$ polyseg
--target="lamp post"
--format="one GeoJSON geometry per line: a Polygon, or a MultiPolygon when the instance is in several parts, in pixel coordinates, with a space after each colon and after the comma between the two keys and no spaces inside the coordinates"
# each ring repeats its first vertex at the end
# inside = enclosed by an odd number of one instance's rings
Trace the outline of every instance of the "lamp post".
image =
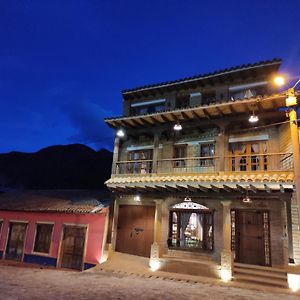
{"type": "MultiPolygon", "coordinates": [[[[286,92],[287,96],[286,101],[286,105],[288,108],[287,114],[289,117],[290,128],[292,145],[293,159],[294,178],[295,186],[295,192],[298,209],[298,226],[300,231],[300,152],[299,137],[297,121],[298,121],[296,109],[297,105],[297,98],[295,94],[295,90],[296,86],[300,83],[300,78],[291,89],[290,87],[286,92]]],[[[284,78],[280,77],[276,77],[274,80],[275,83],[280,86],[284,84],[284,78]]]]}

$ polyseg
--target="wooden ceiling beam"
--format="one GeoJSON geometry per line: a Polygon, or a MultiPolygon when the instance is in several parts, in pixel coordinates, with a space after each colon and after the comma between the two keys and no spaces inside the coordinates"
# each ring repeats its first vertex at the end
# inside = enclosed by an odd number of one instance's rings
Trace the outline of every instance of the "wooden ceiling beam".
{"type": "Polygon", "coordinates": [[[197,119],[202,120],[202,119],[195,111],[191,111],[193,116],[197,119]]]}
{"type": "Polygon", "coordinates": [[[151,126],[155,123],[152,123],[145,118],[140,119],[145,123],[150,126],[151,126]]]}
{"type": "Polygon", "coordinates": [[[177,188],[169,185],[165,185],[166,189],[172,192],[174,192],[178,191],[177,188]]]}
{"type": "Polygon", "coordinates": [[[158,191],[165,192],[166,192],[166,190],[165,186],[161,186],[155,185],[155,187],[158,191]]]}
{"type": "Polygon", "coordinates": [[[172,120],[169,120],[166,116],[162,115],[159,116],[166,122],[170,122],[172,120]]]}
{"type": "Polygon", "coordinates": [[[179,185],[176,185],[176,187],[179,191],[186,192],[187,190],[187,188],[183,186],[179,185]]]}
{"type": "Polygon", "coordinates": [[[181,112],[181,114],[184,120],[189,120],[190,118],[185,112],[181,112]]]}
{"type": "Polygon", "coordinates": [[[221,118],[224,118],[224,115],[220,108],[216,107],[216,111],[217,111],[221,118]]]}

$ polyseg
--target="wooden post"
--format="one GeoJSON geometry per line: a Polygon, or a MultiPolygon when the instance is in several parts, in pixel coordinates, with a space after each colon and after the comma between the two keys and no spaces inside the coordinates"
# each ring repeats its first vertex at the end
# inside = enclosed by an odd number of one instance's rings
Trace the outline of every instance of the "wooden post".
{"type": "Polygon", "coordinates": [[[299,137],[297,121],[297,114],[295,109],[291,109],[289,112],[290,124],[291,138],[292,142],[293,158],[294,180],[296,189],[295,190],[296,197],[298,209],[298,231],[300,228],[300,160],[299,137]]]}
{"type": "Polygon", "coordinates": [[[120,140],[120,139],[117,135],[115,138],[114,145],[113,156],[112,169],[112,173],[111,171],[112,175],[118,174],[117,173],[117,163],[119,159],[120,140]]]}
{"type": "Polygon", "coordinates": [[[230,213],[231,205],[231,201],[221,201],[223,209],[223,246],[221,254],[221,272],[220,276],[223,281],[227,281],[231,280],[232,276],[233,266],[233,258],[231,248],[231,217],[230,213]]]}
{"type": "Polygon", "coordinates": [[[286,202],[286,210],[287,224],[288,242],[289,264],[290,263],[294,263],[294,255],[293,242],[292,225],[292,221],[291,204],[291,199],[288,199],[286,202]]]}
{"type": "Polygon", "coordinates": [[[220,131],[219,134],[217,148],[217,154],[219,158],[218,159],[217,163],[218,169],[215,171],[225,171],[226,167],[227,159],[225,158],[227,154],[228,150],[228,142],[229,140],[227,126],[226,124],[219,124],[220,131]]]}
{"type": "Polygon", "coordinates": [[[159,148],[159,144],[160,134],[159,132],[155,132],[154,135],[154,141],[153,158],[152,169],[152,173],[157,173],[158,169],[158,160],[159,148]]]}

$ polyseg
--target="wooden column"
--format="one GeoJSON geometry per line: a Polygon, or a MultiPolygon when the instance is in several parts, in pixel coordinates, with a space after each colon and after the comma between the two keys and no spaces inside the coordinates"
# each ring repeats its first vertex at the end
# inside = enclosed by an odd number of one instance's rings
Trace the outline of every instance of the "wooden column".
{"type": "Polygon", "coordinates": [[[286,202],[286,216],[287,226],[288,244],[288,249],[289,259],[289,263],[295,263],[294,258],[293,239],[292,221],[291,204],[291,199],[288,199],[286,202]]]}
{"type": "Polygon", "coordinates": [[[158,166],[158,162],[159,146],[160,134],[159,132],[155,132],[154,137],[154,143],[153,156],[152,173],[157,173],[158,166]]]}
{"type": "Polygon", "coordinates": [[[112,172],[111,170],[112,175],[115,175],[117,172],[117,163],[119,159],[120,142],[120,138],[116,136],[115,139],[114,144],[113,157],[112,168],[112,172]]]}
{"type": "Polygon", "coordinates": [[[231,280],[233,268],[233,258],[231,248],[231,211],[230,213],[231,205],[231,201],[221,201],[222,205],[223,223],[223,245],[221,255],[221,272],[220,276],[222,280],[226,281],[231,280]]]}
{"type": "Polygon", "coordinates": [[[229,138],[228,133],[228,129],[227,125],[222,124],[220,125],[219,126],[220,130],[218,140],[218,142],[216,146],[217,154],[219,157],[218,162],[217,160],[218,171],[224,171],[226,170],[226,166],[227,160],[225,157],[227,155],[228,149],[229,138]]]}

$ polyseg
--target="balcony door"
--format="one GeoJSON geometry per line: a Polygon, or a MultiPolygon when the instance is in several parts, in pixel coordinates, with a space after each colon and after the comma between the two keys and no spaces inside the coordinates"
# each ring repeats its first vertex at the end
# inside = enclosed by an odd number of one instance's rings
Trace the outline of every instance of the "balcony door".
{"type": "Polygon", "coordinates": [[[233,171],[247,171],[245,172],[262,171],[267,170],[267,151],[266,142],[253,141],[255,142],[234,143],[230,144],[230,170],[233,171]]]}
{"type": "Polygon", "coordinates": [[[153,149],[145,149],[141,150],[136,150],[128,152],[128,156],[127,171],[130,174],[144,174],[151,173],[152,169],[153,149]]]}

